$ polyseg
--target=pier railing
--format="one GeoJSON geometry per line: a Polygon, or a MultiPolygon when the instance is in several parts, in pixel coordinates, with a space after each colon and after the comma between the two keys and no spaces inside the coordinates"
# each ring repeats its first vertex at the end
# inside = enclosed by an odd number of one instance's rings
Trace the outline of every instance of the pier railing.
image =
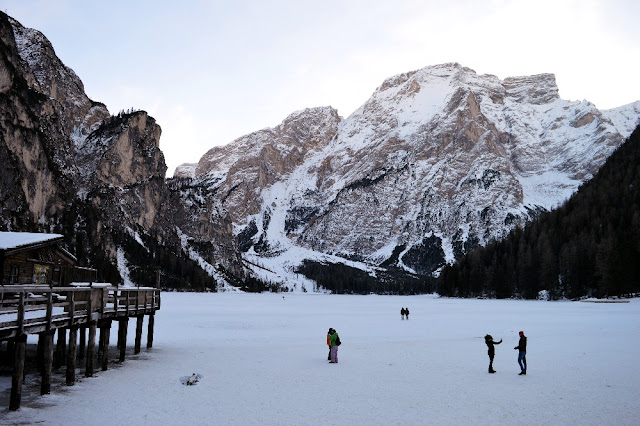
{"type": "Polygon", "coordinates": [[[153,313],[160,308],[160,290],[148,287],[119,287],[101,284],[97,285],[58,287],[52,287],[40,285],[8,285],[0,286],[0,341],[26,334],[34,334],[55,329],[85,324],[91,321],[106,319],[117,319],[121,317],[130,317],[153,313]]]}

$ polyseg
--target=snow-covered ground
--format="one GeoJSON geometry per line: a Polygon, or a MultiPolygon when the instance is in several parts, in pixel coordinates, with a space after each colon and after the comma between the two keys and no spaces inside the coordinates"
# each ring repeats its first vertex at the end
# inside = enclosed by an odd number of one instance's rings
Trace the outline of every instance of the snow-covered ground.
{"type": "MultiPolygon", "coordinates": [[[[0,377],[0,424],[72,425],[76,424],[181,425],[333,425],[511,424],[640,425],[640,300],[616,304],[495,300],[461,300],[422,296],[354,296],[307,294],[213,294],[163,293],[162,308],[157,314],[154,347],[137,355],[130,354],[124,364],[111,363],[109,370],[81,380],[73,387],[64,387],[62,374],[57,375],[51,395],[38,396],[38,379],[28,375],[21,410],[8,412],[10,377],[0,377]],[[325,337],[330,326],[342,336],[338,364],[328,364],[325,337]],[[520,377],[516,349],[519,329],[528,336],[528,374],[520,377]],[[504,342],[496,347],[495,374],[488,374],[487,350],[483,337],[487,333],[504,342]],[[194,373],[202,377],[194,387],[181,384],[194,373]],[[400,320],[400,307],[410,308],[410,320],[400,320]]],[[[133,346],[134,333],[129,332],[129,345],[133,346]]]]}

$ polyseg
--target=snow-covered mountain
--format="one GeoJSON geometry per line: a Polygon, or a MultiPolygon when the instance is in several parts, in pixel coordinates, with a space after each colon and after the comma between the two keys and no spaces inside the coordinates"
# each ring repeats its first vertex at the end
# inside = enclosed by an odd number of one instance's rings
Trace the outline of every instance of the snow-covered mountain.
{"type": "Polygon", "coordinates": [[[249,134],[225,146],[213,148],[201,158],[196,167],[184,167],[180,175],[194,178],[193,183],[219,199],[229,214],[245,258],[253,263],[255,272],[273,281],[296,283],[292,271],[305,258],[334,262],[355,262],[374,273],[376,265],[397,266],[419,274],[435,274],[442,265],[476,245],[500,238],[513,228],[527,222],[539,212],[559,205],[601,166],[614,149],[622,143],[640,121],[640,101],[603,112],[587,101],[575,102],[560,99],[553,74],[500,79],[492,75],[477,75],[473,70],[451,62],[388,78],[358,110],[344,120],[330,107],[308,109],[291,114],[279,126],[249,134]]]}

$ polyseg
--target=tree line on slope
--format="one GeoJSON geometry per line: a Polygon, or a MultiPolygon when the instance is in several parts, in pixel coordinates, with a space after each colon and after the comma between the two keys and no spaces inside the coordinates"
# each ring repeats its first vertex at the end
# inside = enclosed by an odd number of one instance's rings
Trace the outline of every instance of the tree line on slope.
{"type": "Polygon", "coordinates": [[[544,213],[521,229],[515,229],[504,239],[478,248],[444,268],[438,280],[438,291],[441,295],[458,297],[537,298],[540,291],[547,290],[549,298],[554,299],[623,295],[640,292],[640,125],[626,141],[610,157],[594,177],[580,187],[576,194],[558,209],[544,213]]]}
{"type": "Polygon", "coordinates": [[[435,289],[435,280],[427,276],[421,276],[396,268],[377,269],[374,275],[360,269],[349,266],[342,263],[326,263],[310,260],[305,260],[295,271],[316,282],[318,286],[338,294],[394,294],[403,295],[432,293],[435,289]]]}

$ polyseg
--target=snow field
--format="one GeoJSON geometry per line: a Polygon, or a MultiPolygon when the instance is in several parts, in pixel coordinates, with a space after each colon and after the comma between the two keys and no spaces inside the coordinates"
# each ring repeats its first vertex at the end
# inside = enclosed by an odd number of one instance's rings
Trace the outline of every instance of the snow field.
{"type": "MultiPolygon", "coordinates": [[[[640,300],[617,304],[496,300],[463,300],[438,298],[434,296],[358,296],[305,294],[223,294],[163,293],[162,309],[156,316],[154,348],[96,375],[71,387],[56,388],[51,395],[29,399],[18,412],[0,411],[0,424],[43,422],[48,425],[91,424],[175,425],[180,424],[251,425],[313,425],[530,424],[631,425],[640,423],[640,373],[637,366],[640,347],[640,300]],[[528,376],[519,376],[516,346],[521,328],[528,337],[528,376]],[[338,365],[328,364],[325,336],[331,326],[341,335],[338,365]],[[483,337],[487,333],[504,342],[496,347],[495,374],[488,374],[488,353],[483,337]],[[184,386],[181,381],[195,373],[202,376],[196,386],[184,386]],[[400,307],[410,308],[410,320],[400,320],[400,307]]],[[[128,333],[129,346],[133,346],[134,333],[128,333]]]]}

